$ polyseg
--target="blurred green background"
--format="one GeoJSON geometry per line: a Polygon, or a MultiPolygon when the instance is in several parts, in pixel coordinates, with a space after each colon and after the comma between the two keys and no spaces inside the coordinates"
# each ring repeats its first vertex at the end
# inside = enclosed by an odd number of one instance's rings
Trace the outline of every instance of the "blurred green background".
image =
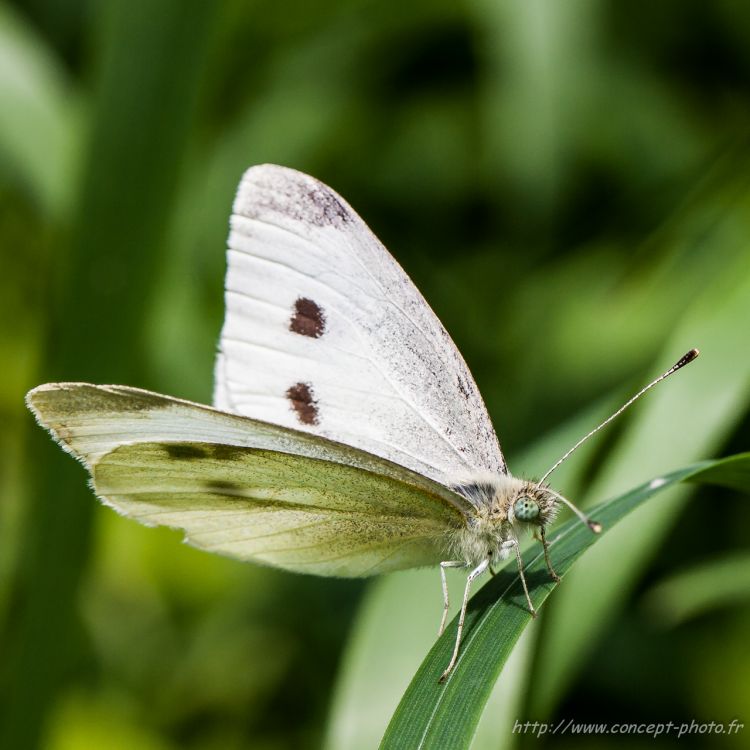
{"type": "MultiPolygon", "coordinates": [[[[62,380],[125,383],[208,403],[211,399],[213,358],[223,313],[224,246],[233,191],[247,165],[270,161],[307,171],[343,193],[402,263],[448,328],[477,378],[514,473],[539,474],[605,411],[694,345],[704,356],[561,469],[554,486],[574,498],[601,498],[691,461],[747,448],[750,389],[750,6],[738,1],[486,0],[372,1],[26,0],[0,6],[0,748],[194,750],[374,747],[411,674],[433,641],[441,607],[438,572],[405,573],[377,582],[306,578],[217,558],[182,546],[176,533],[139,527],[100,507],[87,488],[84,472],[37,428],[23,404],[24,392],[40,382],[62,380]]],[[[656,500],[586,555],[521,642],[475,740],[475,747],[674,747],[675,737],[543,738],[512,734],[514,719],[742,721],[745,736],[683,736],[679,747],[739,747],[750,743],[750,508],[747,497],[724,490],[704,489],[656,500]]]]}

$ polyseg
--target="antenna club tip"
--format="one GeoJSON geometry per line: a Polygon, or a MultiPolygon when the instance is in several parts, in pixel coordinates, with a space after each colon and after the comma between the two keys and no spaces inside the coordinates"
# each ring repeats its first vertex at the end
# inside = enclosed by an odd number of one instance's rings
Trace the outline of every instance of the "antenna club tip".
{"type": "Polygon", "coordinates": [[[691,362],[699,356],[700,352],[698,348],[693,348],[686,353],[678,362],[675,366],[675,369],[678,369],[691,362]]]}
{"type": "Polygon", "coordinates": [[[603,528],[602,524],[596,521],[592,520],[587,520],[587,524],[591,531],[596,534],[600,534],[602,532],[603,528]]]}

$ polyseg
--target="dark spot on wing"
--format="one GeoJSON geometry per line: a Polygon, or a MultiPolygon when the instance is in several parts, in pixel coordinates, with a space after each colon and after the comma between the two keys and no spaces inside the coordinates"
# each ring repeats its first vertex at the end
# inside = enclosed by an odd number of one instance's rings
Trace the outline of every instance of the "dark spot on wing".
{"type": "Polygon", "coordinates": [[[234,482],[222,480],[212,480],[205,484],[206,489],[212,492],[217,492],[219,493],[229,491],[234,492],[238,492],[242,490],[242,487],[238,484],[234,482]]]}
{"type": "Polygon", "coordinates": [[[165,451],[170,458],[180,460],[194,460],[204,458],[208,456],[208,451],[202,447],[192,444],[182,443],[164,444],[165,451]]]}
{"type": "Polygon", "coordinates": [[[307,425],[317,425],[319,420],[318,407],[317,402],[314,398],[311,384],[299,382],[287,389],[286,396],[289,400],[292,407],[301,423],[307,425]]]}
{"type": "Polygon", "coordinates": [[[231,461],[239,459],[246,455],[247,449],[237,446],[218,444],[214,444],[210,445],[211,457],[216,460],[223,461],[231,461]]]}
{"type": "Polygon", "coordinates": [[[314,301],[308,298],[300,297],[294,302],[294,310],[288,327],[291,331],[307,337],[318,338],[325,332],[325,316],[321,307],[314,301]]]}

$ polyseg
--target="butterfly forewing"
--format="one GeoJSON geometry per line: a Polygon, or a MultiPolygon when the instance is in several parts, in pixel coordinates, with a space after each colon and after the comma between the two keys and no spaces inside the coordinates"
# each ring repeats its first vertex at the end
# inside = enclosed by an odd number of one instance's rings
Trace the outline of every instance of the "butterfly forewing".
{"type": "Polygon", "coordinates": [[[290,169],[267,165],[248,169],[240,185],[231,222],[226,289],[226,315],[216,367],[215,403],[219,408],[331,438],[400,464],[446,485],[458,477],[478,471],[504,473],[506,469],[492,425],[471,374],[450,337],[411,281],[355,212],[338,195],[317,180],[290,169]]]}
{"type": "Polygon", "coordinates": [[[184,529],[190,542],[206,549],[293,570],[326,575],[358,576],[437,562],[443,555],[451,534],[473,511],[467,500],[438,483],[378,457],[316,436],[135,388],[71,383],[42,385],[29,393],[27,400],[37,418],[65,448],[81,460],[91,472],[98,496],[121,512],[146,524],[161,524],[184,529]]]}

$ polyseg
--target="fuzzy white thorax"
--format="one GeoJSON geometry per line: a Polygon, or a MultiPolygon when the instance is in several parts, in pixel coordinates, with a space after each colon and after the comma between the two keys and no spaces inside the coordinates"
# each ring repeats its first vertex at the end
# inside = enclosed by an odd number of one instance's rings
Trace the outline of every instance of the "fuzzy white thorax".
{"type": "Polygon", "coordinates": [[[470,565],[478,565],[482,560],[506,559],[513,548],[506,543],[512,540],[518,540],[524,531],[533,529],[537,525],[515,518],[514,505],[519,496],[527,495],[538,501],[543,517],[539,520],[547,523],[552,520],[556,504],[554,499],[535,483],[506,474],[498,475],[483,474],[469,477],[454,485],[455,489],[466,497],[474,507],[473,513],[466,518],[466,525],[454,533],[452,541],[452,550],[457,559],[461,559],[470,565]]]}

